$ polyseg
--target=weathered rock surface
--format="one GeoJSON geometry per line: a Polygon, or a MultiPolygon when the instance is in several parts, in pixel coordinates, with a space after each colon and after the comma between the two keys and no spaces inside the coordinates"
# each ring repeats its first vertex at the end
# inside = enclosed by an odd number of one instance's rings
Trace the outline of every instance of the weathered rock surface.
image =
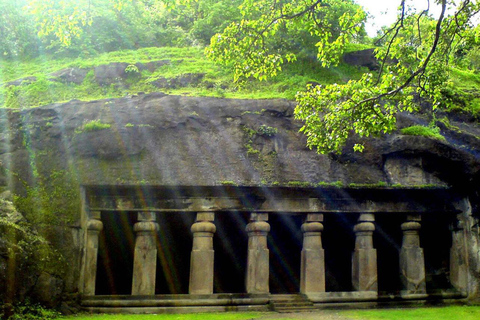
{"type": "Polygon", "coordinates": [[[366,67],[370,70],[377,70],[380,65],[378,61],[375,56],[374,51],[376,49],[367,49],[365,50],[356,51],[344,54],[343,59],[344,62],[351,65],[358,66],[366,67]]]}
{"type": "Polygon", "coordinates": [[[66,68],[68,69],[63,69],[52,73],[48,76],[50,76],[49,80],[53,81],[57,81],[66,83],[70,83],[81,84],[85,78],[89,70],[85,68],[66,68]]]}
{"type": "Polygon", "coordinates": [[[153,61],[146,63],[139,63],[131,64],[123,62],[119,62],[111,63],[104,65],[99,65],[94,68],[95,79],[97,83],[101,86],[109,85],[115,83],[117,83],[128,78],[133,73],[127,69],[130,65],[135,66],[139,73],[144,70],[148,70],[151,72],[162,66],[170,63],[170,60],[160,60],[158,61],[153,61]]]}
{"type": "Polygon", "coordinates": [[[194,86],[199,84],[203,79],[206,73],[188,73],[177,77],[168,79],[164,77],[158,78],[150,83],[158,88],[170,88],[172,89],[182,87],[186,87],[190,85],[194,86]]]}
{"type": "Polygon", "coordinates": [[[22,78],[12,81],[6,83],[3,85],[7,87],[10,86],[19,86],[25,83],[29,83],[34,82],[37,80],[37,77],[33,76],[29,76],[31,77],[26,77],[22,78]]]}
{"type": "MultiPolygon", "coordinates": [[[[255,185],[266,183],[299,181],[312,183],[341,181],[345,185],[352,183],[399,183],[409,185],[434,183],[452,185],[472,183],[478,176],[479,169],[478,138],[480,130],[475,122],[461,132],[444,130],[448,143],[421,137],[394,135],[366,141],[365,153],[351,153],[349,146],[342,155],[320,155],[305,147],[305,136],[298,132],[302,124],[292,119],[294,103],[283,100],[236,100],[172,96],[156,93],[128,98],[86,102],[74,101],[18,112],[4,111],[0,121],[9,125],[3,127],[3,138],[0,142],[0,158],[4,166],[20,174],[26,182],[32,179],[31,169],[33,157],[38,166],[36,170],[64,169],[74,165],[81,184],[132,184],[140,182],[159,185],[217,185],[224,181],[231,181],[239,185],[255,185]],[[402,178],[401,167],[406,165],[420,168],[422,178],[402,178]],[[81,130],[83,124],[97,119],[112,127],[85,132],[81,130]],[[261,126],[277,130],[271,136],[259,134],[261,126]],[[465,146],[462,136],[471,143],[465,146]],[[24,142],[27,136],[29,140],[27,149],[24,142]],[[47,121],[54,124],[47,127],[47,121]]],[[[416,118],[400,115],[399,126],[415,124],[416,118]]]]}
{"type": "MultiPolygon", "coordinates": [[[[118,62],[107,64],[97,66],[93,68],[96,82],[102,86],[121,83],[134,73],[138,74],[142,71],[146,70],[153,72],[157,69],[165,65],[170,64],[170,60],[159,60],[144,63],[138,62],[134,64],[131,64],[123,62],[118,62]],[[126,71],[128,66],[132,66],[137,69],[132,72],[126,71]]],[[[86,76],[91,69],[87,68],[65,68],[49,74],[48,81],[53,81],[67,83],[81,84],[84,80],[86,76]]],[[[7,86],[19,86],[23,84],[29,84],[38,80],[36,76],[30,76],[7,82],[2,85],[7,86]]],[[[192,83],[199,78],[193,76],[193,81],[191,73],[172,80],[178,82],[174,83],[181,85],[190,79],[192,83]]]]}

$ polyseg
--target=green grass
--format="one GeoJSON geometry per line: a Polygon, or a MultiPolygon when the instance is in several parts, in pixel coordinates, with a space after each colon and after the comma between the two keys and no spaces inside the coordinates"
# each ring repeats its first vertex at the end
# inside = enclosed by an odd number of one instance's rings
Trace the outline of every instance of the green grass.
{"type": "Polygon", "coordinates": [[[447,110],[456,112],[461,111],[471,115],[480,120],[480,76],[477,71],[463,70],[456,68],[451,68],[450,74],[451,84],[451,89],[449,93],[454,102],[450,105],[446,106],[447,110]]]}
{"type": "Polygon", "coordinates": [[[75,131],[76,133],[87,132],[97,131],[110,128],[111,126],[111,124],[106,123],[102,123],[101,120],[97,119],[98,120],[92,120],[84,123],[81,127],[76,129],[75,131]]]}
{"type": "Polygon", "coordinates": [[[452,320],[456,319],[467,320],[478,320],[480,317],[480,306],[448,306],[450,307],[432,308],[404,309],[367,310],[346,311],[339,314],[353,319],[370,320],[452,320]]]}
{"type": "Polygon", "coordinates": [[[209,313],[187,314],[169,314],[147,315],[127,315],[129,314],[121,315],[83,315],[63,317],[58,319],[83,320],[151,320],[238,320],[251,319],[262,315],[259,313],[248,312],[244,313],[230,312],[226,312],[224,313],[209,313]]]}
{"type": "MultiPolygon", "coordinates": [[[[358,310],[339,311],[334,313],[347,318],[362,320],[451,320],[455,319],[470,320],[476,320],[480,318],[480,306],[449,306],[445,307],[430,307],[416,308],[394,309],[380,309],[358,310]]],[[[288,318],[292,319],[291,316],[284,316],[280,314],[271,313],[239,312],[225,312],[223,313],[176,314],[142,315],[81,315],[61,317],[57,319],[74,320],[173,320],[237,320],[258,319],[267,318],[271,320],[288,318]]],[[[329,315],[333,311],[319,311],[319,319],[322,319],[322,314],[329,315]]],[[[301,314],[295,319],[302,319],[301,314]]]]}
{"type": "Polygon", "coordinates": [[[440,131],[438,127],[433,128],[431,127],[417,125],[408,127],[401,129],[401,133],[405,135],[423,136],[443,141],[446,141],[445,137],[440,134],[440,131]]]}
{"type": "Polygon", "coordinates": [[[298,91],[303,90],[308,82],[314,82],[322,84],[340,83],[359,78],[366,70],[342,64],[336,67],[324,68],[314,59],[300,59],[294,63],[283,65],[283,71],[277,77],[264,81],[250,80],[241,84],[233,83],[233,76],[229,70],[218,65],[205,57],[201,47],[178,48],[158,47],[105,53],[97,56],[72,59],[49,57],[24,61],[10,60],[0,60],[0,107],[15,108],[29,108],[56,102],[63,102],[75,99],[86,101],[100,99],[121,97],[139,92],[151,92],[160,91],[171,94],[249,99],[259,99],[282,98],[293,100],[298,91]],[[95,81],[93,67],[114,62],[124,62],[131,63],[170,59],[170,64],[161,67],[153,72],[143,71],[140,78],[136,76],[126,80],[119,85],[113,85],[101,87],[95,81]],[[168,79],[178,77],[188,73],[206,73],[203,81],[198,85],[174,89],[156,88],[151,82],[161,77],[168,79]],[[71,67],[91,68],[82,84],[78,85],[49,81],[49,73],[71,67]],[[7,87],[1,85],[7,82],[31,76],[37,77],[37,81],[20,85],[7,87]]]}

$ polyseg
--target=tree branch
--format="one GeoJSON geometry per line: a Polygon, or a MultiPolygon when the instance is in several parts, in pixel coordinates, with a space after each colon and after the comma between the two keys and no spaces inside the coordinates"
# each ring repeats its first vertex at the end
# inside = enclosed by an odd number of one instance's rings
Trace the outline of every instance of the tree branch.
{"type": "Polygon", "coordinates": [[[444,19],[445,12],[446,8],[446,0],[442,0],[442,10],[436,24],[434,41],[428,55],[427,56],[420,67],[405,81],[402,85],[395,89],[373,97],[365,99],[357,103],[357,105],[366,103],[372,101],[378,100],[384,97],[389,96],[393,96],[405,88],[420,74],[424,73],[431,58],[435,52],[437,48],[441,33],[441,25],[444,19]]]}

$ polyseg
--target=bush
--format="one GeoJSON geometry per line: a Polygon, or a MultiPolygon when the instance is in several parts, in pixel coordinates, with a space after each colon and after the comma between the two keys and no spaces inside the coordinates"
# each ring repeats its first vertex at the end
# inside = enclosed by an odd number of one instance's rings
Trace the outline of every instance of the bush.
{"type": "MultiPolygon", "coordinates": [[[[45,308],[38,304],[29,303],[31,302],[27,300],[21,304],[15,305],[13,309],[14,313],[15,314],[7,319],[12,320],[46,320],[58,318],[60,315],[60,313],[54,310],[45,308]]],[[[3,319],[3,315],[0,314],[2,316],[1,319],[3,319]]]]}
{"type": "Polygon", "coordinates": [[[111,126],[110,124],[106,123],[102,123],[101,120],[97,119],[98,120],[92,120],[84,123],[81,127],[76,129],[75,132],[77,133],[88,132],[97,131],[110,128],[111,126]]]}
{"type": "Polygon", "coordinates": [[[401,129],[401,133],[405,135],[423,136],[435,139],[442,141],[446,141],[445,137],[440,134],[440,128],[436,127],[429,127],[417,125],[413,126],[412,126],[401,129]]]}

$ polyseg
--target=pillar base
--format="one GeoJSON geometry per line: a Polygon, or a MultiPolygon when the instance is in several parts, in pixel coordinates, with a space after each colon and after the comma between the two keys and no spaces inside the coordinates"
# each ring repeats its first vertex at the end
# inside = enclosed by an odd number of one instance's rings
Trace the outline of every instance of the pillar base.
{"type": "Polygon", "coordinates": [[[258,250],[249,250],[248,254],[247,277],[246,289],[247,293],[252,294],[265,294],[269,293],[269,249],[260,249],[258,250]]]}
{"type": "Polygon", "coordinates": [[[304,249],[301,253],[301,273],[300,292],[304,294],[317,293],[325,292],[325,277],[324,254],[324,250],[322,249],[315,250],[309,249],[304,249]]]}
{"type": "Polygon", "coordinates": [[[378,291],[377,264],[377,254],[376,249],[356,249],[353,254],[352,261],[352,273],[353,289],[357,291],[378,291]]]}
{"type": "Polygon", "coordinates": [[[191,270],[195,270],[191,274],[189,285],[189,294],[213,294],[214,256],[214,250],[193,250],[191,254],[191,270]]]}
{"type": "Polygon", "coordinates": [[[400,264],[401,278],[405,294],[422,294],[426,293],[425,269],[424,264],[424,254],[422,248],[402,248],[400,252],[400,264]]]}

